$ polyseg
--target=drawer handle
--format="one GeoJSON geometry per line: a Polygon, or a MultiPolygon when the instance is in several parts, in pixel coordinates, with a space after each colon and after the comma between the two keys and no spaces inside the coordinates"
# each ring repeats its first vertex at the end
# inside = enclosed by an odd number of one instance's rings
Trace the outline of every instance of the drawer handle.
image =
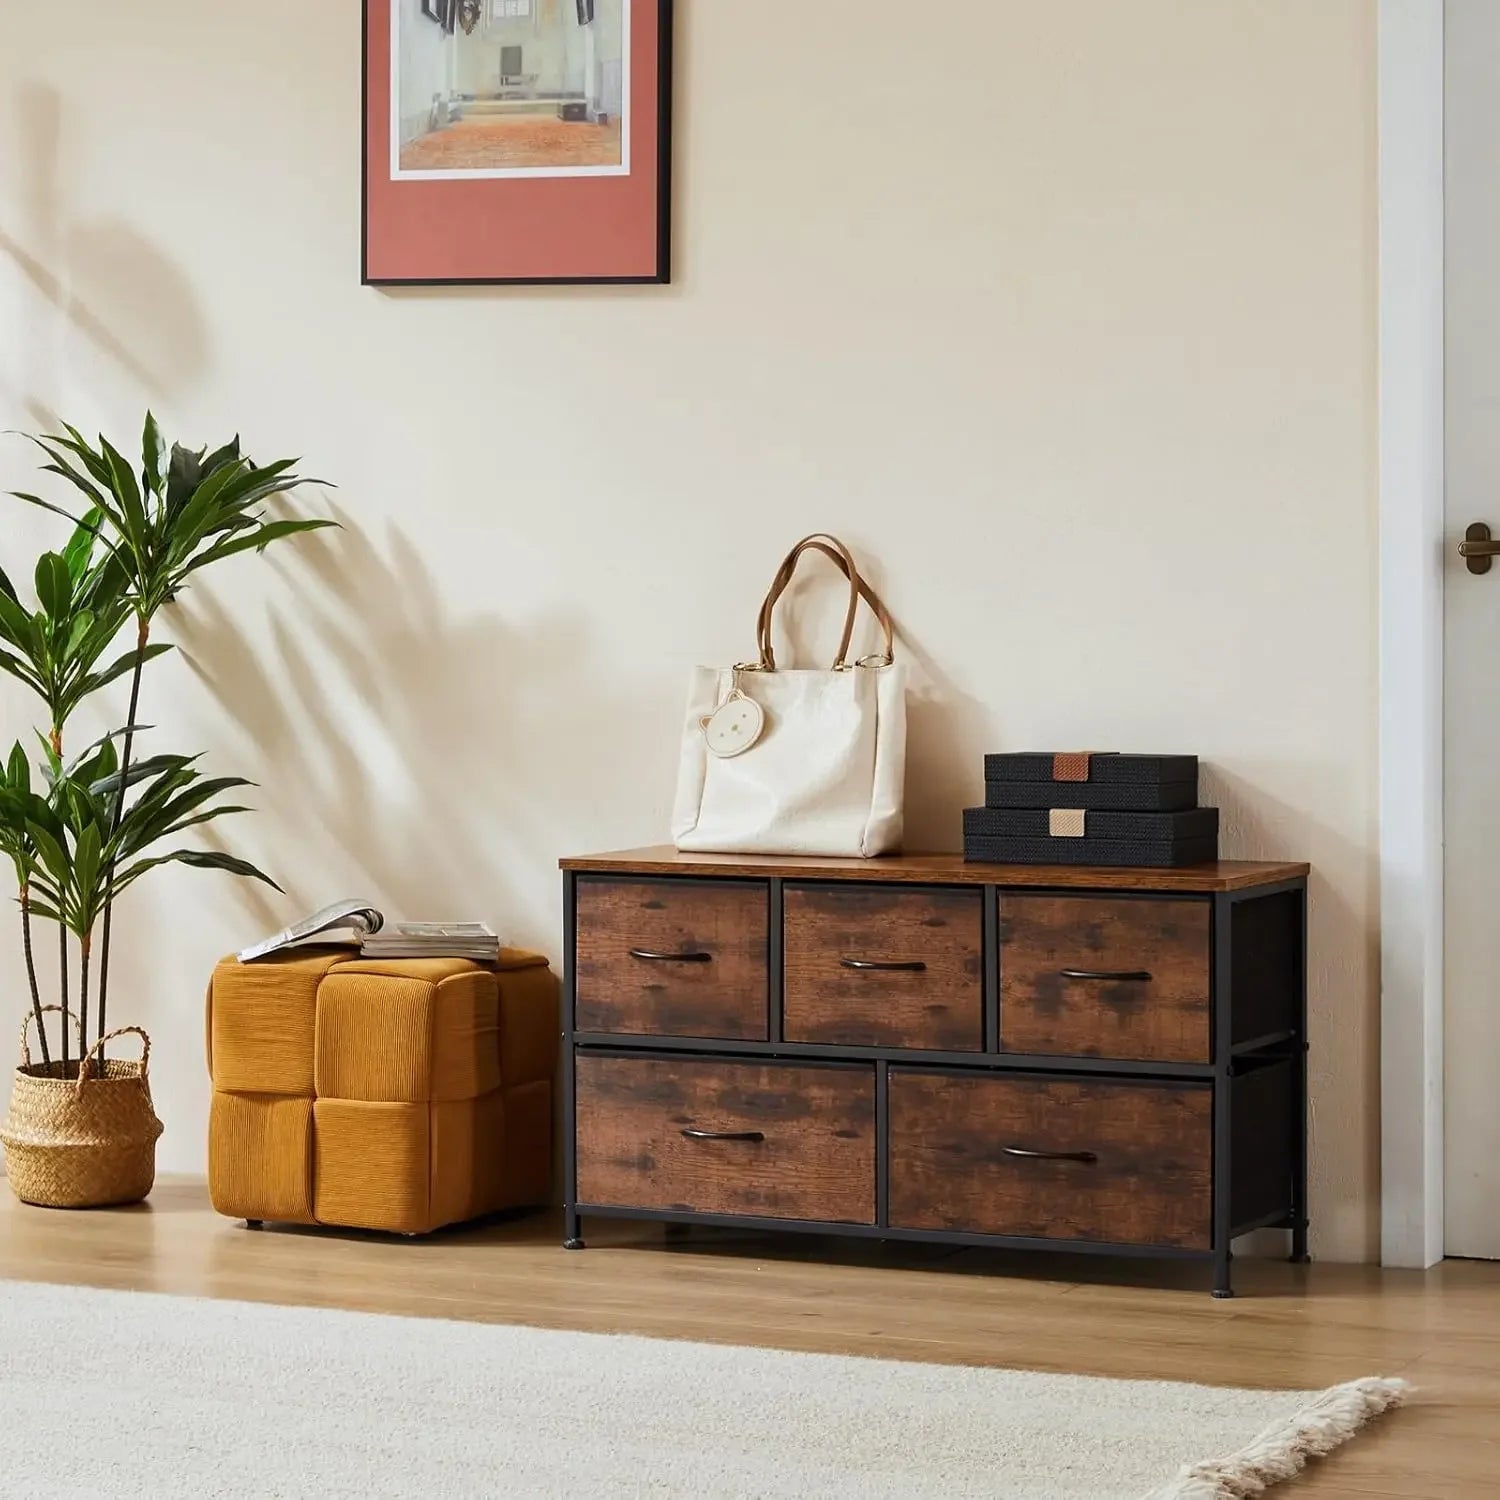
{"type": "Polygon", "coordinates": [[[1008,1146],[1003,1148],[1003,1154],[1016,1158],[1030,1160],[1065,1161],[1087,1164],[1095,1164],[1098,1160],[1097,1154],[1090,1151],[1073,1152],[1036,1150],[1017,1146],[1008,1146]]]}
{"type": "Polygon", "coordinates": [[[1150,982],[1154,976],[1148,971],[1096,971],[1066,968],[1059,971],[1061,977],[1074,980],[1115,982],[1150,982]]]}
{"type": "Polygon", "coordinates": [[[692,1128],[683,1128],[680,1133],[687,1139],[705,1141],[721,1141],[751,1143],[762,1143],[765,1139],[764,1133],[759,1131],[711,1131],[692,1128]]]}
{"type": "Polygon", "coordinates": [[[922,961],[885,961],[867,960],[845,957],[840,960],[842,966],[856,971],[901,972],[925,972],[927,965],[922,961]]]}
{"type": "Polygon", "coordinates": [[[641,961],[656,962],[707,963],[712,962],[712,955],[706,952],[694,951],[671,953],[640,949],[630,949],[630,957],[641,961]]]}

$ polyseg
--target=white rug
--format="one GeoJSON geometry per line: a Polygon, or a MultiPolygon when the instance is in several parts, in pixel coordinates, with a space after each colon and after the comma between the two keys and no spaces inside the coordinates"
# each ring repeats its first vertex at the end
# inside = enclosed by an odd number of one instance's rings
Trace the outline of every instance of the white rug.
{"type": "Polygon", "coordinates": [[[1135,1500],[1147,1494],[1200,1497],[1261,1493],[1242,1476],[1296,1471],[1303,1451],[1336,1447],[1369,1416],[1400,1399],[1399,1382],[1360,1382],[1323,1398],[1321,1416],[1293,1423],[1312,1396],[938,1366],[0,1282],[0,1493],[43,1500],[59,1497],[434,1497],[799,1497],[985,1497],[991,1500],[1135,1500]],[[1273,1423],[1258,1451],[1238,1461],[1241,1487],[1228,1489],[1218,1469],[1172,1482],[1181,1467],[1240,1451],[1273,1423]]]}

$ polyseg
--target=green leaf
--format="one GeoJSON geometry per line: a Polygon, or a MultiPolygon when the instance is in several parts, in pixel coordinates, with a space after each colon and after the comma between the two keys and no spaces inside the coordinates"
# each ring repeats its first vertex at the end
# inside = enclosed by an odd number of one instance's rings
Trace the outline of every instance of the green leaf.
{"type": "Polygon", "coordinates": [[[179,850],[142,861],[126,870],[116,879],[115,886],[117,891],[132,883],[149,869],[168,863],[180,863],[195,868],[216,870],[262,881],[280,893],[281,888],[267,875],[249,862],[215,851],[179,850]]]}
{"type": "Polygon", "coordinates": [[[95,508],[87,513],[64,548],[63,556],[75,585],[86,576],[91,559],[96,536],[102,521],[102,513],[95,508]]]}
{"type": "MultiPolygon", "coordinates": [[[[128,596],[131,579],[117,549],[109,548],[109,555],[89,564],[77,586],[77,597],[85,601],[98,612],[102,613],[106,607],[112,605],[120,612],[126,612],[129,603],[128,596]]],[[[97,530],[98,521],[85,518],[90,533],[95,539],[106,540],[97,530]]]]}
{"type": "Polygon", "coordinates": [[[37,695],[46,698],[45,686],[41,679],[29,665],[20,658],[8,652],[0,651],[0,670],[17,679],[37,695]]]}
{"type": "Polygon", "coordinates": [[[113,839],[121,854],[134,854],[168,834],[174,824],[225,791],[254,785],[243,778],[196,779],[196,772],[164,776],[156,785],[147,789],[128,811],[113,839]],[[160,790],[164,785],[168,789],[165,796],[160,790]]]}
{"type": "Polygon", "coordinates": [[[73,523],[76,527],[84,525],[83,520],[63,508],[36,495],[25,492],[11,491],[11,497],[61,516],[73,523]]]}
{"type": "Polygon", "coordinates": [[[207,823],[220,817],[254,811],[251,807],[240,805],[224,805],[198,813],[177,822],[163,832],[163,837],[180,832],[187,828],[207,823]]]}
{"type": "Polygon", "coordinates": [[[16,589],[4,569],[0,566],[0,595],[4,595],[14,601],[18,600],[16,589]]]}
{"type": "Polygon", "coordinates": [[[40,899],[37,893],[37,887],[33,887],[33,894],[29,904],[30,910],[33,916],[46,921],[50,921],[62,926],[68,925],[52,904],[46,900],[40,899]]]}
{"type": "Polygon", "coordinates": [[[70,865],[62,843],[51,831],[34,818],[28,820],[28,832],[36,846],[42,863],[61,888],[69,883],[70,865]]]}
{"type": "Polygon", "coordinates": [[[66,439],[54,436],[46,439],[75,453],[98,482],[108,487],[111,482],[111,472],[107,459],[91,447],[78,429],[64,423],[63,428],[68,435],[66,439]]]}
{"type": "Polygon", "coordinates": [[[0,637],[15,645],[29,657],[34,658],[41,654],[41,642],[36,634],[32,617],[15,599],[0,593],[0,637]]]}
{"type": "MultiPolygon", "coordinates": [[[[128,771],[124,773],[124,785],[129,788],[151,779],[165,771],[180,770],[190,765],[196,757],[163,754],[132,761],[128,771]]],[[[120,791],[121,775],[117,773],[91,783],[90,790],[94,795],[110,800],[120,791]]]]}
{"type": "Polygon", "coordinates": [[[10,786],[23,794],[29,794],[31,789],[29,760],[21,743],[17,741],[13,746],[8,759],[7,770],[7,779],[10,786]]]}
{"type": "Polygon", "coordinates": [[[95,626],[95,618],[91,610],[84,608],[78,610],[73,614],[64,647],[64,654],[67,660],[76,661],[80,649],[95,626]]]}
{"type": "Polygon", "coordinates": [[[94,481],[92,468],[87,475],[81,472],[68,460],[63,452],[36,438],[36,443],[48,457],[50,462],[43,466],[43,471],[54,473],[66,479],[85,496],[91,507],[98,507],[114,520],[114,515],[105,498],[109,483],[107,470],[101,482],[104,488],[94,481]]]}
{"type": "MultiPolygon", "coordinates": [[[[86,692],[90,694],[132,671],[139,653],[133,649],[115,660],[99,672],[88,676],[86,692]]],[[[149,644],[140,655],[146,663],[175,649],[171,643],[149,644]]]]}
{"type": "Polygon", "coordinates": [[[203,460],[202,471],[205,476],[212,473],[224,463],[238,463],[243,456],[240,435],[236,434],[230,441],[211,453],[203,460]]]}
{"type": "Polygon", "coordinates": [[[244,460],[236,460],[231,463],[222,464],[211,473],[206,474],[178,515],[172,530],[173,555],[178,557],[185,556],[184,544],[190,549],[221,514],[220,496],[246,468],[244,460]]]}
{"type": "Polygon", "coordinates": [[[72,598],[72,579],[65,560],[58,553],[46,552],[39,558],[35,573],[35,585],[38,598],[46,614],[56,621],[66,614],[72,598]]]}
{"type": "Polygon", "coordinates": [[[173,446],[168,468],[166,492],[166,513],[169,520],[176,516],[193,496],[201,482],[203,475],[202,463],[204,455],[201,451],[196,453],[177,444],[173,446]]]}
{"type": "Polygon", "coordinates": [[[96,823],[90,822],[80,833],[74,855],[75,885],[80,895],[93,892],[99,875],[102,843],[96,823]]]}
{"type": "MultiPolygon", "coordinates": [[[[76,527],[85,527],[92,530],[95,536],[113,553],[118,555],[118,550],[106,535],[102,524],[92,527],[86,527],[85,521],[62,507],[30,493],[14,491],[10,493],[12,497],[67,519],[76,527]]],[[[44,466],[48,471],[57,472],[48,466],[44,466]]]]}
{"type": "Polygon", "coordinates": [[[48,758],[57,774],[56,779],[70,780],[78,773],[81,766],[92,756],[106,746],[113,746],[114,740],[123,739],[127,734],[134,735],[145,732],[155,726],[137,724],[116,729],[97,739],[76,756],[70,765],[64,770],[48,746],[48,758]]]}
{"type": "Polygon", "coordinates": [[[163,463],[167,456],[162,434],[153,414],[148,410],[145,418],[142,445],[144,488],[151,494],[161,494],[163,479],[163,463]]]}
{"type": "Polygon", "coordinates": [[[337,522],[326,520],[306,520],[302,521],[278,521],[265,524],[249,535],[236,536],[218,544],[193,560],[184,571],[189,573],[230,556],[253,548],[263,552],[272,542],[295,534],[339,526],[337,522]]]}
{"type": "Polygon", "coordinates": [[[100,441],[102,451],[108,464],[112,482],[110,488],[117,500],[125,521],[122,531],[138,554],[144,550],[147,536],[147,522],[141,493],[134,474],[128,462],[102,435],[100,441]]]}

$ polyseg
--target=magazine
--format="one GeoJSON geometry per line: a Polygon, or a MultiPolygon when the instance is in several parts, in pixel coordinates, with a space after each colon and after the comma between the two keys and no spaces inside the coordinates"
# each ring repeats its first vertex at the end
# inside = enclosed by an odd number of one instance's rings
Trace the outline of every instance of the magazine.
{"type": "Polygon", "coordinates": [[[240,951],[237,955],[240,962],[247,963],[293,946],[314,943],[359,946],[370,935],[379,931],[384,925],[384,915],[369,902],[358,899],[348,899],[332,904],[283,929],[274,935],[240,951]]]}
{"type": "Polygon", "coordinates": [[[298,946],[341,945],[357,948],[362,957],[391,959],[453,957],[491,963],[498,961],[500,944],[497,933],[486,924],[475,922],[395,922],[388,925],[383,914],[368,901],[352,899],[332,904],[237,954],[239,961],[245,964],[298,946]]]}
{"type": "Polygon", "coordinates": [[[482,923],[468,922],[430,923],[401,922],[391,924],[386,930],[368,935],[361,944],[362,956],[376,958],[462,957],[484,962],[495,962],[499,955],[499,939],[494,930],[482,923]]]}

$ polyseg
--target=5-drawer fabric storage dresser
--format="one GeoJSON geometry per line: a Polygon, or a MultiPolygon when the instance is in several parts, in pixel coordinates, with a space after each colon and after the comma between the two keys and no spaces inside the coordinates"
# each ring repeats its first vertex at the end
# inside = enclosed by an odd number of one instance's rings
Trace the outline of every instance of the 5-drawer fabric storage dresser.
{"type": "Polygon", "coordinates": [[[592,1215],[986,1245],[1194,1258],[1212,1262],[1214,1295],[1230,1296],[1233,1237],[1269,1225],[1291,1231],[1293,1258],[1306,1258],[1306,865],[1220,862],[1170,869],[984,865],[942,855],[853,860],[687,855],[663,847],[563,861],[567,939],[564,1106],[567,1246],[582,1249],[581,1217],[592,1215]]]}

